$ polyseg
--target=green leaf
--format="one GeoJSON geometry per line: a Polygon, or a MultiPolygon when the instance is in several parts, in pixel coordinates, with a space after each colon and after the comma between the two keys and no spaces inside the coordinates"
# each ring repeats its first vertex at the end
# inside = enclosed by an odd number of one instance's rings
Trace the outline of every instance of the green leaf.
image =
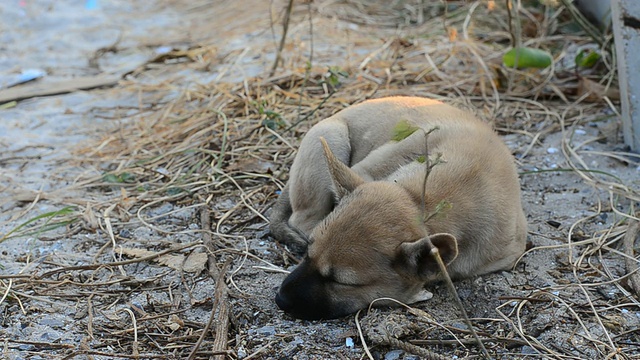
{"type": "Polygon", "coordinates": [[[273,130],[277,130],[277,129],[285,126],[286,125],[282,119],[278,117],[276,118],[275,118],[268,117],[264,119],[263,118],[262,125],[269,128],[273,130]]]}
{"type": "Polygon", "coordinates": [[[120,175],[120,180],[121,178],[122,182],[128,183],[132,183],[135,182],[135,175],[131,173],[125,172],[120,175]]]}
{"type": "Polygon", "coordinates": [[[121,181],[117,175],[113,174],[109,173],[111,174],[105,174],[103,177],[103,181],[107,183],[120,183],[121,181]]]}
{"type": "Polygon", "coordinates": [[[409,136],[419,129],[418,127],[411,124],[406,120],[402,120],[398,122],[394,128],[393,133],[392,140],[397,141],[401,141],[409,136]]]}
{"type": "Polygon", "coordinates": [[[584,49],[579,52],[576,56],[575,61],[576,67],[586,68],[590,68],[594,66],[601,58],[601,54],[597,52],[592,50],[584,49]]]}
{"type": "Polygon", "coordinates": [[[17,101],[12,101],[0,105],[0,110],[8,109],[17,106],[17,101]]]}
{"type": "Polygon", "coordinates": [[[516,66],[516,57],[518,58],[517,63],[517,68],[545,68],[550,66],[553,60],[551,54],[543,50],[526,47],[522,48],[514,48],[504,54],[503,59],[504,66],[511,67],[516,66]]]}
{"type": "Polygon", "coordinates": [[[452,207],[451,203],[445,200],[443,200],[437,204],[435,210],[435,211],[437,214],[441,214],[442,212],[450,210],[452,207]]]}
{"type": "Polygon", "coordinates": [[[179,187],[171,187],[166,190],[166,194],[170,196],[172,196],[180,194],[186,192],[188,193],[189,191],[183,188],[179,187]]]}
{"type": "Polygon", "coordinates": [[[330,66],[328,69],[328,74],[326,82],[334,88],[338,87],[341,83],[341,78],[348,78],[348,73],[337,66],[330,66]]]}
{"type": "Polygon", "coordinates": [[[58,222],[51,222],[54,218],[60,216],[64,216],[73,214],[76,210],[74,207],[67,206],[59,210],[51,212],[44,213],[34,217],[30,219],[19,225],[5,234],[0,238],[0,243],[7,239],[14,237],[21,236],[30,235],[50,230],[61,226],[65,226],[70,223],[76,221],[77,219],[66,220],[58,222]],[[25,227],[41,219],[46,219],[46,221],[42,228],[35,232],[24,233],[18,233],[20,230],[25,227]],[[15,233],[19,234],[13,236],[11,235],[15,233]]]}
{"type": "Polygon", "coordinates": [[[127,172],[118,175],[110,173],[103,176],[103,181],[107,183],[131,183],[135,182],[135,175],[127,172]]]}

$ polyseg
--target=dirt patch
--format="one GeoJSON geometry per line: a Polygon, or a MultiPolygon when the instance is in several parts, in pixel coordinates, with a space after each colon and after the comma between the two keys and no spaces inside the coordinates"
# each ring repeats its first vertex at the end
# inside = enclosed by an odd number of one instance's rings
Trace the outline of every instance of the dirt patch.
{"type": "MultiPolygon", "coordinates": [[[[511,39],[505,9],[478,2],[449,4],[400,1],[388,7],[365,6],[359,1],[295,3],[282,63],[273,77],[267,76],[275,57],[284,3],[258,1],[202,2],[158,1],[139,9],[117,1],[107,2],[93,21],[123,25],[146,14],[119,42],[103,42],[79,51],[84,76],[99,73],[117,74],[122,63],[127,73],[116,87],[24,101],[3,110],[1,172],[0,263],[0,338],[5,358],[175,358],[220,356],[231,358],[358,358],[410,359],[431,357],[460,358],[480,354],[443,284],[434,284],[434,299],[409,308],[375,309],[337,320],[310,322],[294,320],[280,312],[273,300],[278,285],[299,259],[269,237],[266,226],[270,207],[284,183],[299,140],[314,123],[347,106],[371,97],[410,95],[435,97],[469,110],[495,126],[517,158],[532,246],[514,270],[456,282],[457,290],[490,354],[497,358],[634,358],[640,356],[638,297],[631,282],[638,252],[623,239],[640,200],[640,158],[622,148],[616,107],[604,91],[582,97],[580,78],[607,81],[613,75],[604,67],[576,71],[568,66],[573,57],[560,49],[588,46],[592,40],[575,32],[563,32],[570,20],[557,8],[533,7],[523,9],[523,39],[555,53],[555,70],[514,70],[501,67],[500,60],[511,39]],[[154,26],[156,16],[167,21],[154,26]]],[[[69,71],[51,71],[63,79],[69,71]]]]}

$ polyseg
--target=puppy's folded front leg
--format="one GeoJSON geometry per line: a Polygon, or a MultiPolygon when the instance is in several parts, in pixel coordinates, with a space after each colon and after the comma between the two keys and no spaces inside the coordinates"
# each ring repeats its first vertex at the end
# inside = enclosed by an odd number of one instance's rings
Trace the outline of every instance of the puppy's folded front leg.
{"type": "Polygon", "coordinates": [[[309,241],[309,235],[315,226],[330,213],[335,205],[335,198],[331,179],[320,141],[321,137],[325,138],[338,159],[345,164],[349,164],[350,150],[350,143],[348,129],[344,122],[338,120],[327,119],[313,127],[307,134],[301,144],[291,169],[290,178],[276,204],[272,213],[270,227],[272,235],[278,240],[297,250],[305,251],[309,241]]]}
{"type": "Polygon", "coordinates": [[[272,236],[289,247],[293,251],[297,253],[303,253],[306,249],[308,245],[308,238],[304,233],[289,224],[289,219],[293,212],[290,201],[289,190],[289,184],[287,184],[282,191],[274,206],[270,221],[270,231],[272,236]]]}

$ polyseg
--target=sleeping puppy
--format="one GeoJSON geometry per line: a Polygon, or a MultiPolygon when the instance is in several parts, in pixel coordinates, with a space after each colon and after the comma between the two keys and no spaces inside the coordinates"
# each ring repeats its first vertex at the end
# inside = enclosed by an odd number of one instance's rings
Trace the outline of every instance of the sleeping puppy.
{"type": "Polygon", "coordinates": [[[276,204],[271,218],[270,231],[276,239],[298,250],[308,250],[305,258],[283,282],[276,296],[277,305],[292,316],[303,319],[326,319],[340,317],[366,307],[375,299],[387,296],[408,304],[427,299],[430,295],[423,286],[439,278],[439,267],[429,254],[432,246],[437,247],[452,278],[463,278],[511,268],[525,249],[527,226],[521,204],[519,182],[513,158],[509,150],[489,126],[468,113],[434,100],[415,97],[390,97],[368,101],[352,106],[317,124],[304,137],[290,171],[290,178],[276,204]],[[427,144],[431,157],[441,153],[442,162],[432,167],[425,186],[425,148],[427,144]],[[399,130],[407,126],[420,129],[397,141],[393,140],[399,130]],[[425,133],[437,127],[426,140],[425,133]],[[425,212],[422,205],[423,191],[425,212]]]}

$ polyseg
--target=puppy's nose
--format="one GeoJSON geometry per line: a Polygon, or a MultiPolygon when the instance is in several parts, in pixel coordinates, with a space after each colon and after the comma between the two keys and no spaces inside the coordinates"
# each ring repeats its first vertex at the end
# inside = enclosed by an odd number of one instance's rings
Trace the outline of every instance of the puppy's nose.
{"type": "Polygon", "coordinates": [[[287,312],[291,309],[293,305],[291,301],[285,296],[280,292],[278,292],[275,299],[276,303],[280,309],[286,312],[287,312]]]}

